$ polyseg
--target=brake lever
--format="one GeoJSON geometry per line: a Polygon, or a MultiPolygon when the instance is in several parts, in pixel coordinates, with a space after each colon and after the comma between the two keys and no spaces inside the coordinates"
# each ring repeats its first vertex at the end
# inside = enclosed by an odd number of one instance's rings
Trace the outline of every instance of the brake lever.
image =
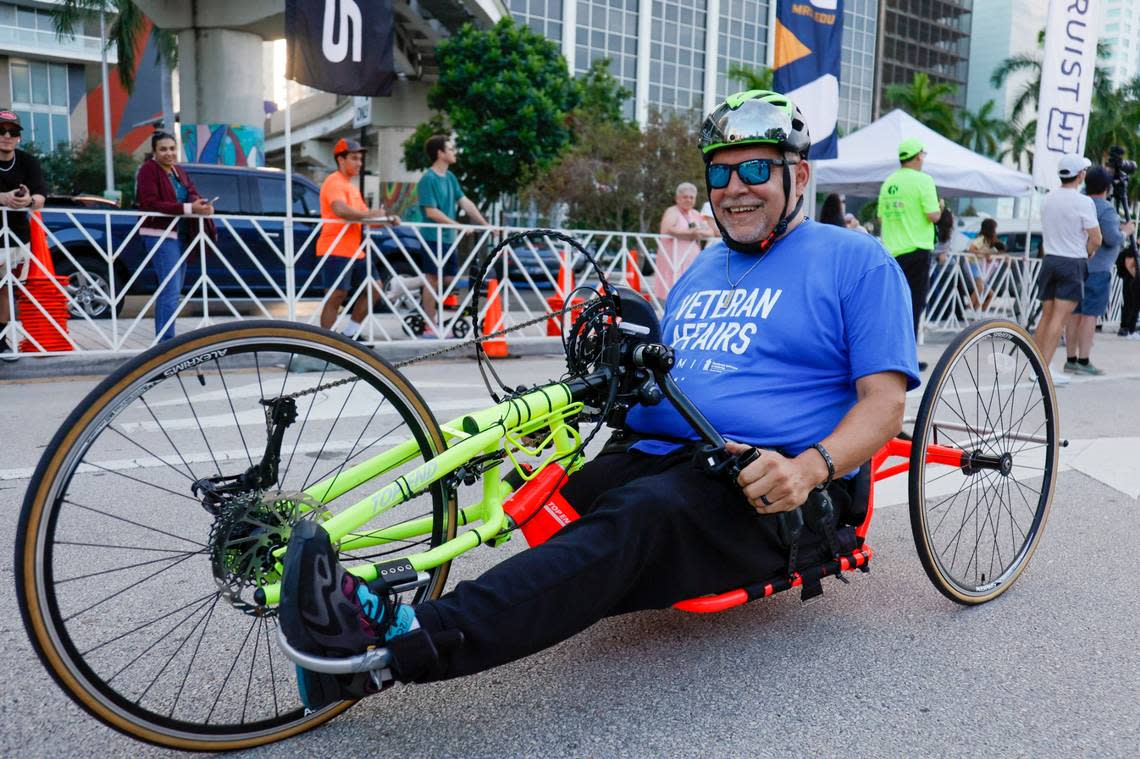
{"type": "MultiPolygon", "coordinates": [[[[777,535],[782,547],[788,549],[797,544],[804,528],[805,524],[801,508],[798,507],[790,511],[782,511],[775,514],[777,521],[777,535]]],[[[760,449],[753,446],[729,459],[728,473],[735,484],[741,472],[749,465],[761,457],[760,449]]],[[[748,507],[757,518],[764,516],[748,503],[748,507]]]]}

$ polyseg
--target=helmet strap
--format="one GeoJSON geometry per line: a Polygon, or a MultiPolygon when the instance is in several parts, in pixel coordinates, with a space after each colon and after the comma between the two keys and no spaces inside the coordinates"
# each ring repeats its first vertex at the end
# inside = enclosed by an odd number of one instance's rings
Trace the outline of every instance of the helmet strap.
{"type": "Polygon", "coordinates": [[[757,242],[745,243],[732,238],[720,221],[719,217],[714,212],[714,219],[725,243],[732,250],[743,253],[752,254],[763,254],[767,252],[778,238],[782,236],[787,230],[788,225],[799,213],[803,205],[804,198],[802,193],[791,213],[787,213],[791,186],[791,172],[788,165],[783,165],[783,183],[785,200],[779,221],[765,238],[757,242]]]}

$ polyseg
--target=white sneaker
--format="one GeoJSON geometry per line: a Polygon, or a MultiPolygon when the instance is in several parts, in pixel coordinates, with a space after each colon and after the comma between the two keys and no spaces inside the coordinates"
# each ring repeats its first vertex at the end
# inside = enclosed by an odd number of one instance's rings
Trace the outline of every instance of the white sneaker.
{"type": "Polygon", "coordinates": [[[1050,373],[1052,377],[1054,386],[1061,386],[1068,385],[1071,381],[1070,377],[1062,372],[1052,368],[1050,368],[1050,373]]]}
{"type": "Polygon", "coordinates": [[[1131,341],[1140,341],[1140,331],[1136,331],[1129,334],[1124,339],[1131,341]]]}

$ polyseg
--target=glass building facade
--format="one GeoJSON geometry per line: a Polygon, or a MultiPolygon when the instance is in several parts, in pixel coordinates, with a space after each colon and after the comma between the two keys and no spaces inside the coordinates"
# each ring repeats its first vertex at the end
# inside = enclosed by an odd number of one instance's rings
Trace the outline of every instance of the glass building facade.
{"type": "Polygon", "coordinates": [[[957,89],[956,104],[965,105],[967,87],[973,0],[883,0],[884,18],[880,76],[878,86],[886,108],[885,89],[892,84],[909,84],[916,73],[927,73],[932,82],[953,84],[957,89]]]}
{"type": "MultiPolygon", "coordinates": [[[[704,113],[741,85],[728,79],[728,70],[735,64],[754,69],[768,65],[770,58],[772,3],[776,0],[507,0],[513,18],[559,44],[574,74],[585,72],[596,59],[609,58],[611,71],[625,88],[636,94],[626,103],[626,116],[644,121],[649,110],[704,113]]],[[[842,131],[850,132],[872,120],[878,0],[845,0],[839,122],[842,131]]]]}

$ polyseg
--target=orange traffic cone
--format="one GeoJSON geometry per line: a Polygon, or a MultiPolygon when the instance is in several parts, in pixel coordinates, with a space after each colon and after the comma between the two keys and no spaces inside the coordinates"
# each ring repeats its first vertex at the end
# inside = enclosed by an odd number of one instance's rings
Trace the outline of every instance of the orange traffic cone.
{"type": "Polygon", "coordinates": [[[453,310],[459,308],[459,299],[457,293],[452,293],[446,297],[443,302],[443,308],[453,310]]]}
{"type": "Polygon", "coordinates": [[[561,262],[558,277],[557,291],[560,298],[565,302],[569,297],[574,288],[574,274],[573,269],[570,265],[568,252],[564,250],[560,255],[561,262]]]}
{"type": "Polygon", "coordinates": [[[46,232],[43,225],[41,213],[37,211],[32,214],[35,218],[30,220],[30,249],[35,261],[31,262],[28,271],[28,278],[54,278],[56,275],[52,258],[48,245],[46,232]]]}
{"type": "Polygon", "coordinates": [[[56,276],[40,212],[35,212],[35,219],[30,219],[30,246],[33,260],[29,262],[28,273],[25,285],[28,294],[22,291],[17,294],[18,309],[22,328],[35,342],[24,340],[19,343],[20,352],[57,351],[70,351],[73,347],[67,337],[69,316],[66,289],[68,278],[56,276]]]}
{"type": "Polygon", "coordinates": [[[636,249],[630,249],[626,260],[625,275],[626,283],[630,288],[639,293],[641,292],[641,276],[636,249]]]}
{"type": "MultiPolygon", "coordinates": [[[[484,318],[484,335],[489,335],[503,329],[503,318],[499,282],[495,279],[488,279],[488,304],[484,318]]],[[[491,358],[504,358],[509,356],[506,338],[500,337],[482,342],[484,354],[491,358]]]]}

